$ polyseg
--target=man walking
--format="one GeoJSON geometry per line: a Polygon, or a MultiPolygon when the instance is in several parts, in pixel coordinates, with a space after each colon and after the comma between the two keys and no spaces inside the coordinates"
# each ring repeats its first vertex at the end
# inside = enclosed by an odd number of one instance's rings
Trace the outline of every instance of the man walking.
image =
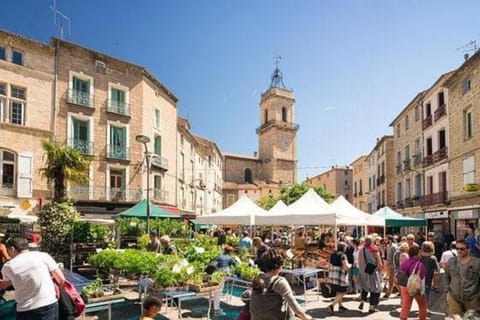
{"type": "Polygon", "coordinates": [[[3,280],[0,280],[0,289],[4,289],[11,285],[15,287],[16,311],[16,320],[57,320],[59,315],[58,303],[56,298],[54,285],[52,276],[61,288],[65,280],[63,273],[54,260],[49,254],[42,252],[29,252],[28,243],[26,239],[19,237],[15,237],[8,240],[6,244],[7,250],[12,259],[4,264],[2,270],[3,280]]]}
{"type": "Polygon", "coordinates": [[[393,291],[395,284],[395,275],[394,256],[397,251],[397,245],[392,235],[387,235],[386,240],[385,238],[386,250],[386,266],[388,281],[388,288],[386,293],[383,298],[389,298],[393,291]]]}
{"type": "Polygon", "coordinates": [[[448,260],[445,272],[447,281],[447,293],[446,297],[447,307],[447,316],[452,316],[457,314],[461,316],[468,310],[478,310],[480,307],[479,297],[480,299],[480,287],[479,283],[480,279],[480,259],[471,256],[468,242],[462,240],[458,240],[456,246],[458,256],[451,258],[448,260]]]}

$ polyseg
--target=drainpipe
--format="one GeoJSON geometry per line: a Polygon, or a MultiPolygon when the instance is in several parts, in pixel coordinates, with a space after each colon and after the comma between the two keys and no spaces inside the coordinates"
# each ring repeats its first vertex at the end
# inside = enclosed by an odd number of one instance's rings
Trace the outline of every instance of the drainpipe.
{"type": "Polygon", "coordinates": [[[56,123],[55,123],[57,108],[57,93],[58,71],[59,49],[60,51],[58,39],[55,45],[54,51],[55,49],[54,74],[54,82],[53,89],[52,106],[51,125],[52,139],[55,139],[56,135],[56,123]]]}

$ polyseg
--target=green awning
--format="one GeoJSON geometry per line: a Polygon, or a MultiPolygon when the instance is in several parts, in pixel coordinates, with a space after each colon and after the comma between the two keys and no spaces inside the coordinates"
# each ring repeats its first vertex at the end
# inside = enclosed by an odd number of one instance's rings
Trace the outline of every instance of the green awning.
{"type": "MultiPolygon", "coordinates": [[[[128,217],[147,218],[147,200],[142,200],[134,206],[116,215],[115,217],[128,217]]],[[[180,219],[180,216],[175,215],[161,208],[150,202],[150,218],[163,218],[180,219]]]]}
{"type": "Polygon", "coordinates": [[[371,218],[377,221],[384,221],[384,225],[387,227],[396,227],[417,226],[426,226],[427,224],[426,220],[421,218],[416,218],[405,216],[397,212],[387,206],[380,209],[376,212],[372,214],[371,218]]]}
{"type": "Polygon", "coordinates": [[[201,229],[209,229],[214,227],[214,225],[210,224],[202,224],[197,221],[198,220],[191,219],[193,220],[188,220],[196,227],[194,228],[198,230],[201,229]]]}

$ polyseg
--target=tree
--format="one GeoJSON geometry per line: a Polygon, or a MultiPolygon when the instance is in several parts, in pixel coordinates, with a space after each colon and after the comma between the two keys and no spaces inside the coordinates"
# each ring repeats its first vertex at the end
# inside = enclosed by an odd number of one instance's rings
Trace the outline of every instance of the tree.
{"type": "Polygon", "coordinates": [[[53,200],[54,202],[65,201],[66,197],[65,198],[66,183],[82,184],[88,182],[88,176],[89,168],[92,158],[83,155],[77,150],[65,145],[46,140],[42,140],[41,143],[45,152],[44,157],[45,163],[45,167],[40,169],[41,173],[47,178],[49,182],[53,181],[54,185],[54,193],[53,200]]]}
{"type": "Polygon", "coordinates": [[[287,187],[283,187],[280,192],[280,196],[276,198],[268,197],[264,197],[257,201],[257,204],[264,209],[268,210],[275,205],[278,200],[282,200],[286,205],[290,205],[292,203],[296,201],[306,193],[309,189],[313,188],[316,193],[326,201],[330,203],[334,199],[334,195],[331,194],[324,189],[320,187],[314,187],[304,182],[302,183],[287,187]]]}

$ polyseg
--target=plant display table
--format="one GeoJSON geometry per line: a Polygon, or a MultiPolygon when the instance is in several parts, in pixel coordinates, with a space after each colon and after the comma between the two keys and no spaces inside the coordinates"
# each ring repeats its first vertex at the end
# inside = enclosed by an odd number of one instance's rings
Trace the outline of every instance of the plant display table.
{"type": "Polygon", "coordinates": [[[98,302],[90,303],[86,304],[86,307],[84,311],[81,316],[81,319],[83,320],[85,319],[85,315],[86,313],[95,312],[103,310],[107,310],[108,312],[108,320],[112,319],[111,314],[112,316],[111,308],[112,304],[114,304],[124,302],[124,298],[116,296],[116,298],[102,301],[98,302]]]}

